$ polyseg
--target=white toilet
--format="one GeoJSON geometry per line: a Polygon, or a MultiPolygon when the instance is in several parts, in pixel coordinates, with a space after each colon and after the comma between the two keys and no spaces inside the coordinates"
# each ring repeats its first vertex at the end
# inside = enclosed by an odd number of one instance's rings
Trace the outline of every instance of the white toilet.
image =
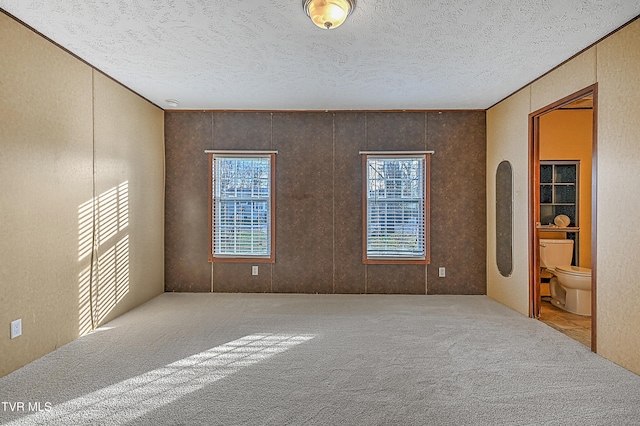
{"type": "Polygon", "coordinates": [[[540,239],[540,266],[550,272],[553,276],[550,282],[551,304],[574,314],[586,316],[591,316],[591,269],[571,265],[574,241],[565,239],[540,239]]]}

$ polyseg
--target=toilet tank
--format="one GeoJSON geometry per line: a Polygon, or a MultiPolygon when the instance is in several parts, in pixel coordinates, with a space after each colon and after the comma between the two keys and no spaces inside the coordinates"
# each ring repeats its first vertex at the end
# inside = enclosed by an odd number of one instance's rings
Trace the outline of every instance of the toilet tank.
{"type": "Polygon", "coordinates": [[[563,266],[570,265],[573,257],[573,249],[574,241],[566,239],[539,239],[540,247],[540,266],[549,268],[557,266],[563,266]]]}

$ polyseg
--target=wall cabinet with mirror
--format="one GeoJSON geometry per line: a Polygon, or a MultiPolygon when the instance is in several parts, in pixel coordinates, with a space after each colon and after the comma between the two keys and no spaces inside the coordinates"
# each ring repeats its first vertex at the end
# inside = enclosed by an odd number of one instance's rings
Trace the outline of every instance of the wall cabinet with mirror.
{"type": "Polygon", "coordinates": [[[566,232],[566,238],[574,240],[574,265],[579,260],[579,161],[540,161],[540,215],[539,220],[541,232],[566,232]],[[556,226],[562,223],[562,218],[558,218],[561,214],[569,218],[569,223],[560,228],[556,226]]]}

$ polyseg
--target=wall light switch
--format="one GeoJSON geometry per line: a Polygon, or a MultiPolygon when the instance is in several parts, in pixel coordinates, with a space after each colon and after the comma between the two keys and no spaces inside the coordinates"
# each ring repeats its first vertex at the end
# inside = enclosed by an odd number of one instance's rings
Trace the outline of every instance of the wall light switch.
{"type": "Polygon", "coordinates": [[[21,335],[22,333],[21,319],[18,319],[11,322],[11,327],[10,338],[13,339],[21,335]]]}
{"type": "Polygon", "coordinates": [[[252,266],[252,275],[257,276],[258,274],[258,266],[252,266]]]}
{"type": "Polygon", "coordinates": [[[445,267],[439,267],[438,271],[439,275],[437,276],[441,277],[445,277],[446,275],[445,267]]]}

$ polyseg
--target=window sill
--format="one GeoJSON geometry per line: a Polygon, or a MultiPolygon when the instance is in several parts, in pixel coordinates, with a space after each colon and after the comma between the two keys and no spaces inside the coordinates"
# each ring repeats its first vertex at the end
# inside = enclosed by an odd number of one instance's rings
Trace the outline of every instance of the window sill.
{"type": "Polygon", "coordinates": [[[414,259],[400,258],[363,258],[363,264],[425,264],[425,265],[430,263],[430,259],[418,259],[412,258],[414,259]]]}
{"type": "Polygon", "coordinates": [[[209,262],[214,263],[271,263],[271,264],[275,263],[275,257],[215,257],[209,256],[209,262]]]}

